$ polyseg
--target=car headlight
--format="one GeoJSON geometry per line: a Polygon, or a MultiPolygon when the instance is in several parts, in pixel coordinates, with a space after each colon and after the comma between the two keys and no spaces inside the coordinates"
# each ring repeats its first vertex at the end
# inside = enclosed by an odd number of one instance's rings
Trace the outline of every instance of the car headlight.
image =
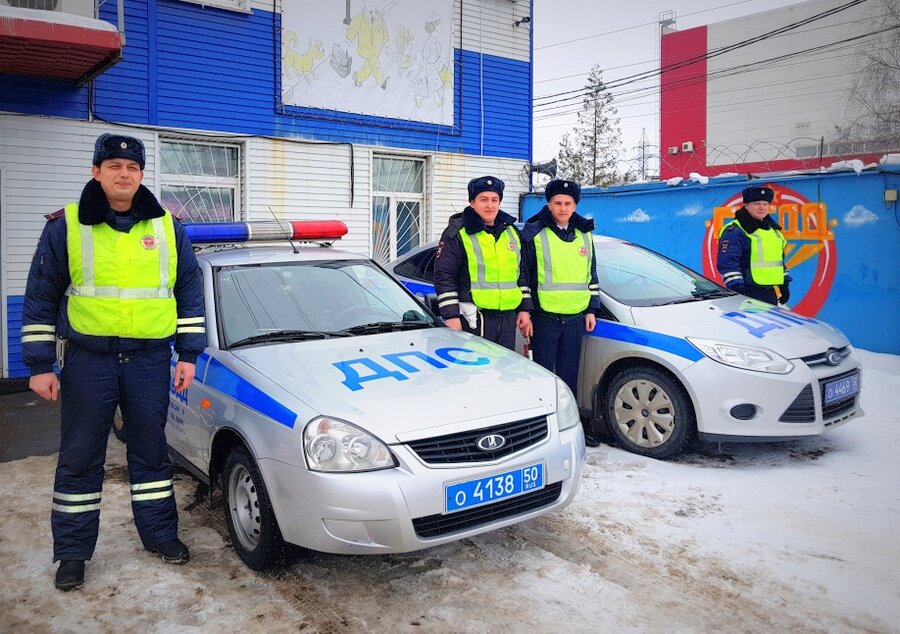
{"type": "Polygon", "coordinates": [[[720,341],[688,337],[688,341],[709,358],[722,364],[738,368],[762,372],[780,374],[786,374],[792,371],[794,366],[791,362],[780,355],[766,348],[751,347],[720,341]]]}
{"type": "Polygon", "coordinates": [[[562,431],[574,427],[580,423],[580,416],[575,398],[571,391],[564,381],[557,377],[556,379],[557,397],[557,419],[559,431],[562,431]]]}
{"type": "Polygon", "coordinates": [[[351,424],[328,417],[321,417],[309,422],[304,431],[304,445],[306,462],[310,470],[329,472],[346,472],[365,471],[389,468],[396,466],[393,456],[387,446],[370,434],[351,424]]]}

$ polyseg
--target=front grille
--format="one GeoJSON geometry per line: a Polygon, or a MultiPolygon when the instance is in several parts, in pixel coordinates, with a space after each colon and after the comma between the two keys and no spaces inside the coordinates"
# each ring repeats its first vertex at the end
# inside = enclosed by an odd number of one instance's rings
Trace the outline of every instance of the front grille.
{"type": "Polygon", "coordinates": [[[815,406],[812,385],[808,383],[788,408],[784,412],[779,419],[780,422],[789,423],[809,423],[815,421],[815,406]]]}
{"type": "MultiPolygon", "coordinates": [[[[827,359],[828,351],[802,357],[801,360],[809,366],[829,364],[827,359]]],[[[835,349],[840,353],[842,360],[848,356],[851,352],[850,345],[835,349]]]]}
{"type": "Polygon", "coordinates": [[[852,395],[825,405],[825,384],[829,382],[855,374],[859,370],[852,370],[842,374],[819,380],[820,390],[820,394],[823,405],[823,417],[826,421],[830,419],[838,416],[855,408],[857,398],[859,394],[852,395]]]}
{"type": "Polygon", "coordinates": [[[463,531],[496,521],[535,510],[553,503],[559,498],[562,487],[562,481],[547,486],[543,489],[491,504],[450,514],[439,514],[413,519],[413,526],[418,537],[425,538],[437,537],[463,531]]]}
{"type": "Polygon", "coordinates": [[[510,455],[520,450],[536,444],[548,436],[547,418],[542,416],[491,427],[410,442],[409,446],[424,462],[432,464],[477,462],[490,461],[510,455]],[[476,446],[477,441],[487,435],[501,435],[507,440],[502,447],[492,451],[483,451],[476,446]]]}

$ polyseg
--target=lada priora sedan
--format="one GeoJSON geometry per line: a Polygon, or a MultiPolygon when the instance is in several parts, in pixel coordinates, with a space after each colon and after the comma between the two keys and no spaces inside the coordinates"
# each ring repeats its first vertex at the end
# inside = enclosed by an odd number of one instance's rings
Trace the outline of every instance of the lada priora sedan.
{"type": "MultiPolygon", "coordinates": [[[[861,371],[859,358],[844,335],[830,325],[769,304],[748,299],[659,254],[629,242],[598,235],[594,240],[603,311],[593,332],[584,337],[577,398],[582,415],[591,420],[600,435],[612,436],[625,450],[657,458],[669,458],[681,452],[696,435],[702,440],[723,442],[788,440],[820,434],[864,413],[859,406],[861,371]]],[[[391,264],[391,272],[427,303],[434,303],[433,271],[436,243],[417,248],[391,264]]]]}
{"type": "MultiPolygon", "coordinates": [[[[324,246],[294,246],[284,243],[265,247],[208,247],[198,252],[206,301],[208,346],[198,360],[195,383],[186,391],[171,394],[167,438],[172,458],[207,483],[223,485],[225,518],[237,553],[252,569],[266,568],[284,541],[318,551],[354,554],[398,553],[434,546],[521,522],[568,505],[579,487],[585,448],[575,397],[558,378],[518,354],[474,336],[446,329],[400,284],[372,260],[324,246]]],[[[347,231],[342,223],[272,223],[185,226],[194,243],[240,241],[249,233],[256,239],[300,238],[328,243],[347,231]]]]}

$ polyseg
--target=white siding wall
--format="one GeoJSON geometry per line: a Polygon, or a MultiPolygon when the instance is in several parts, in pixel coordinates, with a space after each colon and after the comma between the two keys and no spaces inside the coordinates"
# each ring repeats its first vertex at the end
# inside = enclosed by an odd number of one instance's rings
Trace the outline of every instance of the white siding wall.
{"type": "MultiPolygon", "coordinates": [[[[867,4],[862,4],[784,34],[709,60],[707,72],[707,146],[730,149],[725,152],[710,151],[710,164],[794,158],[792,154],[777,156],[788,145],[815,145],[815,140],[792,141],[798,137],[834,139],[835,127],[848,120],[846,97],[852,79],[855,53],[863,49],[842,47],[820,53],[804,55],[772,65],[763,65],[760,69],[717,78],[716,73],[740,66],[829,44],[865,32],[867,4]],[[757,143],[757,148],[746,155],[748,140],[768,142],[772,145],[757,143]]],[[[844,4],[846,0],[817,0],[708,26],[708,52],[753,37],[844,4]]]]}
{"type": "Polygon", "coordinates": [[[340,242],[341,248],[369,254],[370,202],[370,150],[365,146],[353,146],[352,153],[354,164],[353,177],[355,181],[351,203],[351,147],[346,144],[321,144],[265,139],[252,139],[246,144],[248,154],[247,205],[247,220],[272,220],[272,211],[279,219],[341,219],[348,225],[348,235],[340,242]]]}
{"type": "Polygon", "coordinates": [[[23,295],[32,257],[45,222],[44,216],[78,199],[84,186],[90,179],[94,142],[97,136],[105,132],[115,132],[140,138],[146,144],[147,162],[143,184],[153,191],[155,168],[155,133],[149,130],[140,130],[66,120],[0,114],[0,166],[4,173],[4,190],[0,192],[2,209],[0,247],[2,254],[2,271],[5,284],[4,295],[23,295]]]}
{"type": "MultiPolygon", "coordinates": [[[[509,58],[521,61],[530,61],[530,43],[531,23],[526,23],[514,28],[513,23],[524,17],[530,17],[530,4],[525,0],[514,2],[507,0],[454,0],[454,18],[459,20],[459,6],[462,2],[462,20],[463,30],[462,49],[509,58]]],[[[458,35],[453,41],[458,42],[458,35]]]]}
{"type": "Polygon", "coordinates": [[[447,224],[449,217],[453,214],[463,211],[468,204],[467,183],[473,178],[485,175],[496,176],[505,182],[505,188],[502,209],[513,216],[517,216],[519,195],[528,192],[528,177],[525,169],[527,161],[445,154],[435,154],[433,162],[432,233],[427,239],[437,239],[447,224]]]}

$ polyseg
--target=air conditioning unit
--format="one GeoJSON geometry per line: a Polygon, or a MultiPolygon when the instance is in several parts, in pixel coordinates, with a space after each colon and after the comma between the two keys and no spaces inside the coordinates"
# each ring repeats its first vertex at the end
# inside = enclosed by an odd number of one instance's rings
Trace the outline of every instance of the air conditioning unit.
{"type": "Polygon", "coordinates": [[[0,7],[10,7],[18,9],[26,9],[64,13],[94,19],[94,0],[0,0],[0,7]]]}
{"type": "Polygon", "coordinates": [[[686,141],[682,143],[681,150],[684,152],[693,152],[694,150],[694,145],[692,141],[686,141]]]}
{"type": "Polygon", "coordinates": [[[668,147],[668,154],[673,155],[677,154],[679,152],[679,148],[676,146],[672,146],[668,147]]]}

